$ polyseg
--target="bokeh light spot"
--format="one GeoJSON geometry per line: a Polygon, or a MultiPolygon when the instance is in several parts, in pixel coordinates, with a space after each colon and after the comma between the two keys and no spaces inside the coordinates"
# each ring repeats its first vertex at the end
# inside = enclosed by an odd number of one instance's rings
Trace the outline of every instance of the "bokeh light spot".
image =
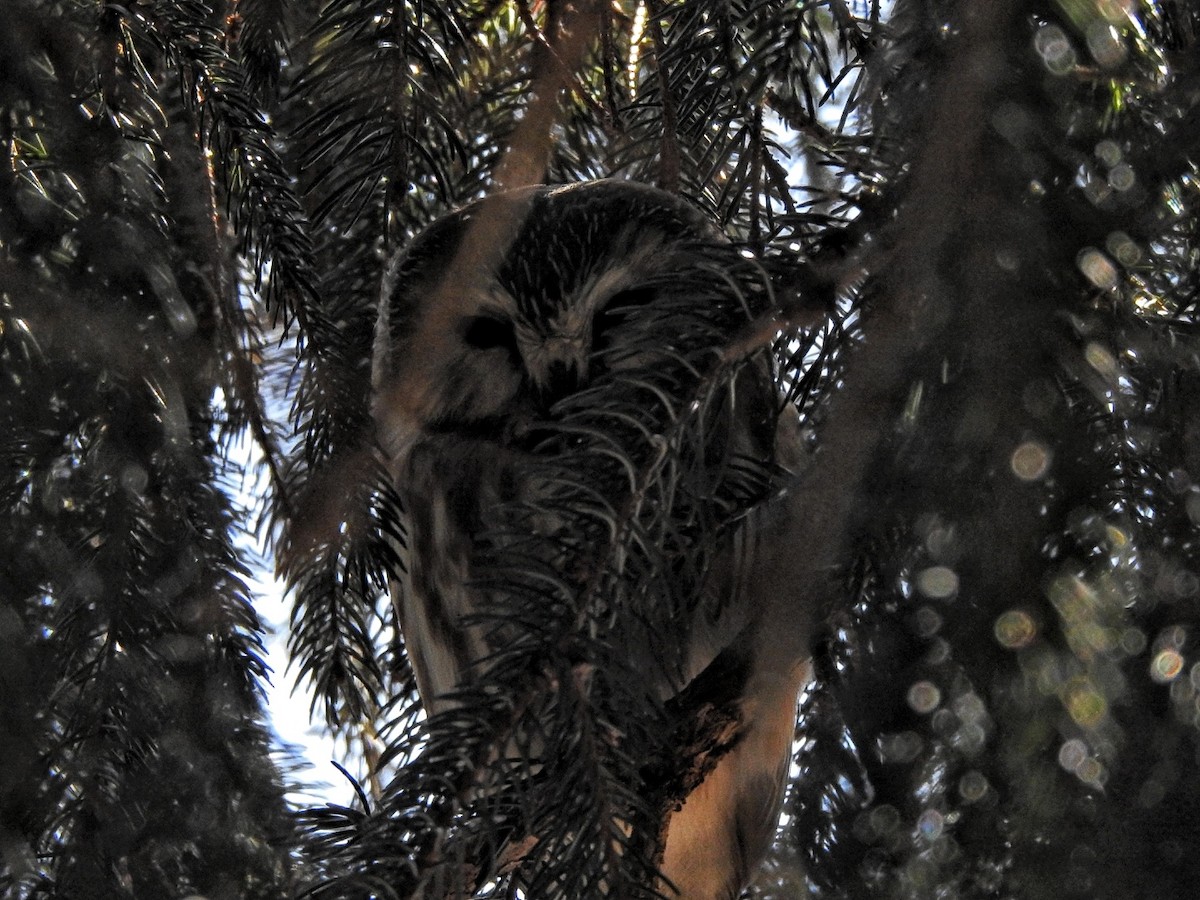
{"type": "Polygon", "coordinates": [[[947,566],[934,566],[925,569],[918,573],[916,580],[916,586],[923,595],[932,599],[948,599],[958,591],[959,581],[957,574],[947,566]]]}
{"type": "Polygon", "coordinates": [[[1144,631],[1140,629],[1131,626],[1123,630],[1120,637],[1120,644],[1121,648],[1127,655],[1132,656],[1139,654],[1147,647],[1148,639],[1144,631]]]}
{"type": "Polygon", "coordinates": [[[1076,53],[1066,33],[1057,25],[1049,24],[1040,28],[1034,36],[1034,48],[1042,58],[1046,67],[1050,72],[1060,75],[1070,72],[1076,65],[1076,53]]]}
{"type": "Polygon", "coordinates": [[[1113,26],[1102,20],[1095,20],[1088,25],[1085,32],[1088,49],[1093,58],[1101,67],[1112,68],[1119,65],[1125,60],[1127,53],[1126,47],[1119,34],[1113,26]]]}
{"type": "Polygon", "coordinates": [[[1130,190],[1136,185],[1136,174],[1131,166],[1126,163],[1120,163],[1112,168],[1108,176],[1108,183],[1115,191],[1124,192],[1130,190]]]}
{"type": "Polygon", "coordinates": [[[1089,366],[1109,382],[1116,382],[1121,375],[1121,368],[1113,354],[1105,347],[1095,342],[1091,342],[1085,347],[1084,356],[1089,366]]]}
{"type": "Polygon", "coordinates": [[[1073,738],[1064,742],[1060,748],[1058,756],[1059,764],[1068,771],[1074,772],[1087,757],[1088,753],[1087,748],[1083,741],[1077,738],[1073,738]]]}
{"type": "Polygon", "coordinates": [[[1128,546],[1130,539],[1128,533],[1122,529],[1112,524],[1106,524],[1105,529],[1105,535],[1110,545],[1114,550],[1118,550],[1128,546]]]}
{"type": "Polygon", "coordinates": [[[1195,526],[1200,527],[1200,491],[1194,490],[1189,493],[1185,501],[1185,508],[1189,518],[1195,526]]]}
{"type": "Polygon", "coordinates": [[[1030,615],[1022,610],[1013,610],[1005,611],[997,618],[994,628],[995,636],[1000,645],[1011,650],[1016,650],[1024,647],[1033,641],[1037,633],[1037,628],[1036,624],[1030,615]]]}
{"type": "Polygon", "coordinates": [[[960,779],[958,785],[959,793],[966,802],[973,803],[981,799],[986,795],[988,788],[988,781],[982,773],[976,770],[967,771],[960,779]]]}
{"type": "Polygon", "coordinates": [[[1077,777],[1086,783],[1096,787],[1102,787],[1106,779],[1106,774],[1103,766],[1097,758],[1089,756],[1082,761],[1074,770],[1077,777]]]}
{"type": "Polygon", "coordinates": [[[1141,261],[1142,255],[1141,249],[1129,235],[1122,231],[1113,231],[1106,238],[1105,246],[1109,253],[1123,266],[1130,267],[1137,265],[1141,261]]]}
{"type": "Polygon", "coordinates": [[[929,606],[922,606],[916,612],[914,618],[914,629],[918,636],[928,638],[936,634],[942,625],[942,617],[936,610],[929,606]]]}
{"type": "Polygon", "coordinates": [[[1122,161],[1123,155],[1121,148],[1117,143],[1109,139],[1105,139],[1098,142],[1094,149],[1095,154],[1105,166],[1112,167],[1116,165],[1122,161]]]}
{"type": "Polygon", "coordinates": [[[886,804],[881,804],[872,811],[869,816],[870,827],[874,834],[881,836],[889,835],[900,826],[900,814],[893,806],[886,804]]]}
{"type": "Polygon", "coordinates": [[[1182,671],[1184,667],[1184,660],[1181,654],[1175,648],[1163,648],[1152,658],[1150,675],[1158,683],[1167,683],[1173,681],[1182,671]]]}
{"type": "Polygon", "coordinates": [[[1107,714],[1107,704],[1104,698],[1088,680],[1081,678],[1077,678],[1068,683],[1065,694],[1065,704],[1072,719],[1082,727],[1089,728],[1097,726],[1107,714]]]}
{"type": "Polygon", "coordinates": [[[1049,449],[1043,443],[1033,440],[1022,442],[1014,451],[1010,463],[1012,470],[1017,477],[1025,481],[1032,481],[1042,478],[1048,470],[1051,456],[1049,449]]]}
{"type": "Polygon", "coordinates": [[[1117,286],[1119,275],[1117,267],[1105,253],[1093,247],[1086,247],[1077,254],[1076,263],[1078,268],[1087,280],[1096,287],[1105,290],[1113,290],[1117,286]]]}
{"type": "Polygon", "coordinates": [[[941,701],[941,693],[939,687],[927,680],[920,680],[911,686],[907,694],[907,702],[912,709],[921,714],[928,714],[937,708],[941,701]]]}
{"type": "Polygon", "coordinates": [[[939,811],[932,809],[926,809],[919,817],[917,823],[918,830],[922,837],[930,841],[937,839],[942,833],[944,826],[944,816],[939,811]]]}
{"type": "Polygon", "coordinates": [[[120,474],[121,486],[131,493],[140,495],[145,492],[149,482],[149,474],[146,469],[136,463],[130,462],[123,467],[120,474]]]}

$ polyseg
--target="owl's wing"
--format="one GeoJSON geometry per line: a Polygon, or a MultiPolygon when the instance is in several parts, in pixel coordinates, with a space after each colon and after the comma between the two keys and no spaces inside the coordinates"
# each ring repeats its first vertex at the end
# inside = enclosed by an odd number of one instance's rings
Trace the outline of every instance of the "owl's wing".
{"type": "Polygon", "coordinates": [[[393,481],[399,491],[405,518],[406,545],[396,548],[401,564],[390,581],[391,596],[423,703],[431,713],[445,706],[441,698],[471,680],[474,671],[489,655],[486,626],[479,622],[487,596],[473,585],[471,570],[482,510],[498,506],[510,498],[509,463],[491,442],[465,440],[457,436],[427,437],[392,462],[393,481]]]}

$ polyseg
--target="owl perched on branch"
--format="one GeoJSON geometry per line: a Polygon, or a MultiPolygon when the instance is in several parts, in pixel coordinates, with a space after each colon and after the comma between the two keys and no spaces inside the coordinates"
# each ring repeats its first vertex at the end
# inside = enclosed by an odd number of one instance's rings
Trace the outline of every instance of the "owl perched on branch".
{"type": "Polygon", "coordinates": [[[437,221],[414,241],[389,270],[374,359],[374,416],[399,519],[391,597],[431,729],[472,766],[458,818],[498,823],[491,845],[507,847],[489,877],[512,877],[530,897],[651,896],[728,900],[739,895],[771,841],[787,776],[798,695],[810,672],[805,654],[779,649],[806,645],[807,617],[797,599],[766,591],[756,565],[767,543],[786,539],[787,505],[777,499],[783,478],[799,456],[794,409],[781,398],[772,349],[771,298],[761,274],[694,208],[665,192],[628,183],[598,182],[497,194],[437,221]]]}

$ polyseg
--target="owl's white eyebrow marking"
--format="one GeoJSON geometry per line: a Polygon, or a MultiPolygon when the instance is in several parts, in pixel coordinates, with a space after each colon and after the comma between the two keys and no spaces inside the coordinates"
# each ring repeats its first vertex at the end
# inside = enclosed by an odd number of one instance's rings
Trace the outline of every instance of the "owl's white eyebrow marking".
{"type": "Polygon", "coordinates": [[[632,267],[623,265],[607,269],[580,287],[579,301],[573,308],[581,308],[588,311],[588,316],[612,296],[636,283],[635,273],[632,267]]]}
{"type": "Polygon", "coordinates": [[[646,274],[654,270],[655,264],[671,241],[668,236],[656,230],[638,231],[626,228],[616,234],[611,243],[611,252],[596,268],[595,273],[579,286],[573,306],[588,310],[590,314],[595,312],[615,294],[637,285],[646,274]]]}
{"type": "Polygon", "coordinates": [[[589,336],[592,314],[586,304],[574,303],[552,319],[546,340],[575,341],[583,340],[589,336]]]}

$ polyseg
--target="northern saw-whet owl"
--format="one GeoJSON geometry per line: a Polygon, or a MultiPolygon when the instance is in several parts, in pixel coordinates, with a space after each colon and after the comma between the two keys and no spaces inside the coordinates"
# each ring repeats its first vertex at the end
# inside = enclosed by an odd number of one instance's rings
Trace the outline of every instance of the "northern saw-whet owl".
{"type": "MultiPolygon", "coordinates": [[[[405,646],[426,711],[446,713],[525,645],[556,659],[572,691],[623,720],[612,723],[608,742],[627,755],[655,742],[666,747],[688,725],[638,721],[650,713],[690,717],[722,701],[735,710],[738,724],[729,748],[680,791],[683,806],[664,810],[657,828],[659,872],[650,889],[687,900],[733,900],[747,884],[774,835],[791,756],[798,694],[810,675],[808,660],[766,652],[788,604],[756,587],[755,564],[762,546],[776,539],[771,497],[799,451],[792,408],[781,400],[770,352],[747,334],[756,327],[761,335],[765,302],[732,273],[746,262],[702,214],[675,196],[640,184],[605,181],[562,187],[539,187],[495,195],[434,222],[394,261],[386,280],[376,340],[373,411],[378,441],[401,507],[405,536],[390,588],[405,646]]],[[[570,753],[548,725],[521,745],[534,767],[555,770],[554,753],[570,753]]],[[[561,698],[546,705],[549,717],[565,705],[561,698]]]]}

